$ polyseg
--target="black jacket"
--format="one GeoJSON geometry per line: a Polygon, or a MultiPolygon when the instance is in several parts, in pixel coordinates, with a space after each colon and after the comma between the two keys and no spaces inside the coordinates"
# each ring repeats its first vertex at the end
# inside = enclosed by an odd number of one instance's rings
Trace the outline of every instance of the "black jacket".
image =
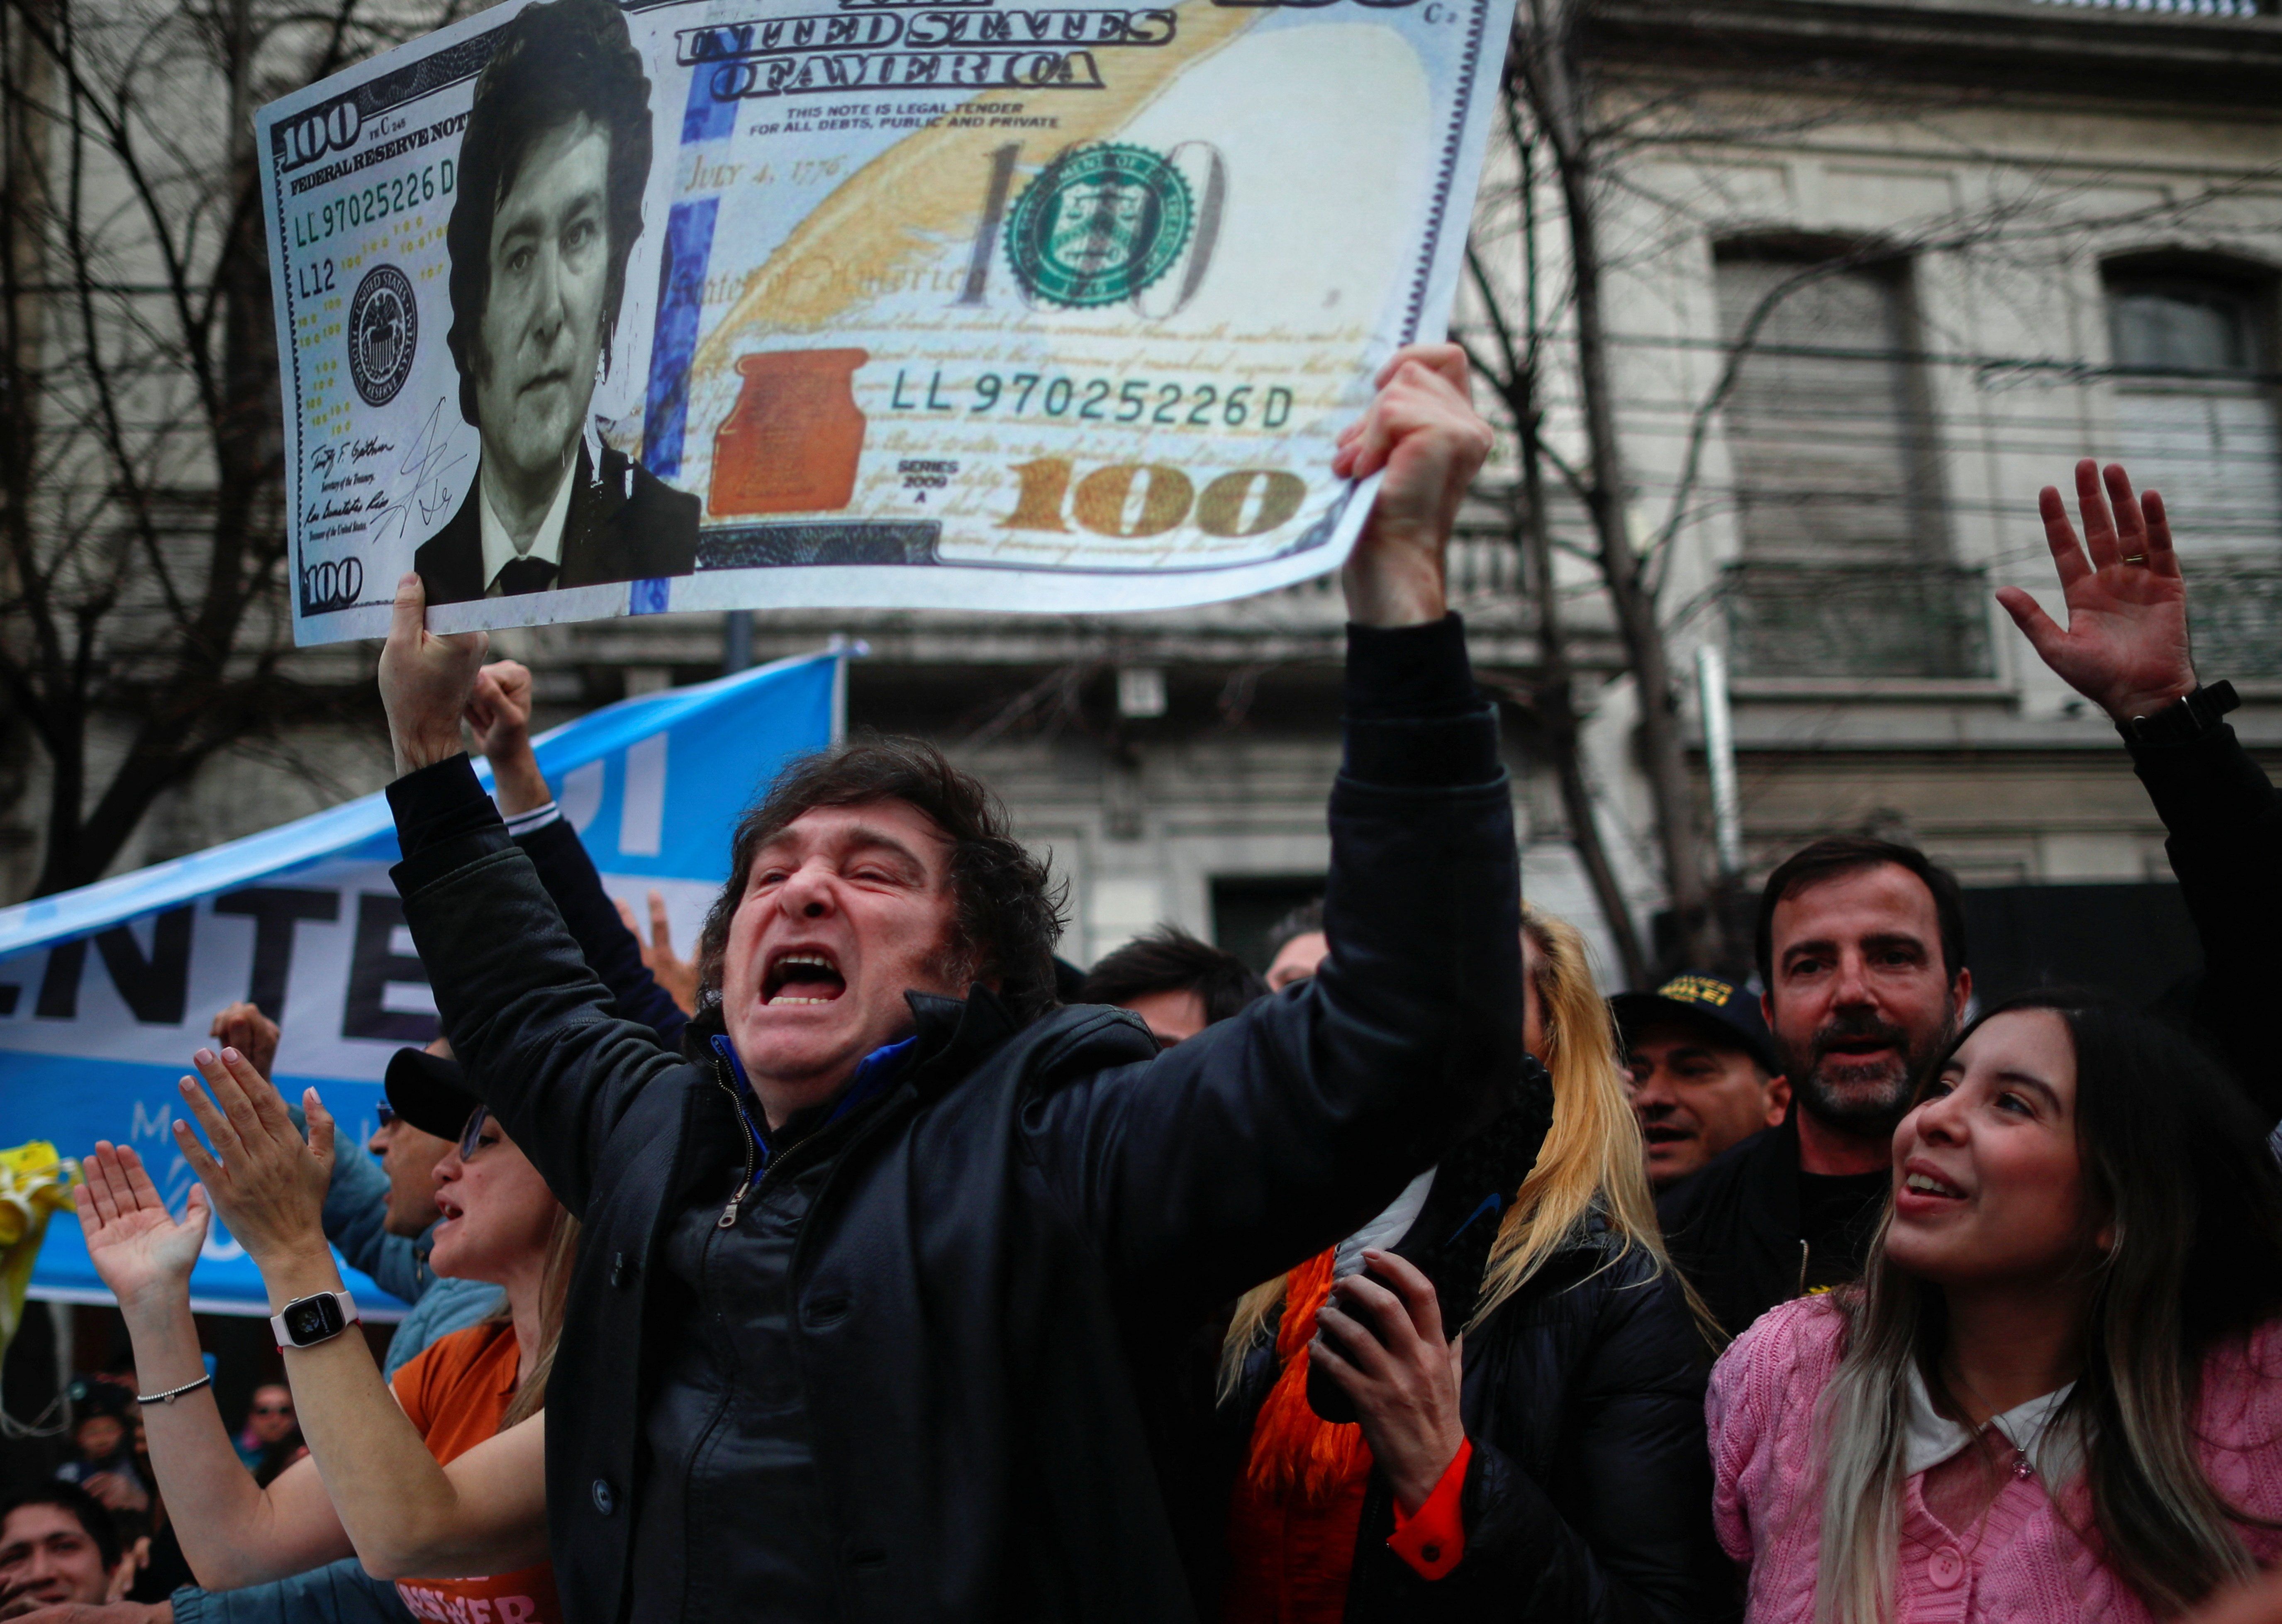
{"type": "MultiPolygon", "coordinates": [[[[1121,1011],[1069,1007],[1019,1029],[992,996],[914,999],[919,1054],[842,1151],[797,1239],[790,1335],[839,1614],[850,1620],[1182,1619],[1191,1609],[1150,1451],[1137,1380],[1216,1305],[1351,1232],[1455,1139],[1520,1066],[1517,861],[1491,714],[1472,694],[1455,621],[1399,633],[1357,632],[1350,643],[1347,765],[1332,793],[1326,923],[1333,956],[1313,980],[1160,1055],[1141,1022],[1121,1011]]],[[[745,1141],[718,1080],[661,1048],[648,1030],[618,1018],[462,759],[391,786],[405,859],[395,875],[451,1039],[516,1139],[586,1226],[548,1406],[547,1500],[557,1583],[574,1624],[619,1619],[630,1602],[629,1539],[646,1468],[635,1444],[663,1358],[652,1284],[661,1236],[692,1203],[720,1207],[741,1171],[745,1141]]]]}
{"type": "MultiPolygon", "coordinates": [[[[1613,1624],[1620,1620],[1687,1624],[1733,1616],[1737,1602],[1734,1567],[1717,1543],[1711,1519],[1712,1481],[1703,1409],[1712,1355],[1676,1279],[1639,1250],[1623,1251],[1597,1221],[1592,1232],[1556,1252],[1527,1285],[1466,1335],[1461,1413],[1473,1449],[1461,1497],[1465,1555],[1443,1579],[1427,1581],[1386,1547],[1394,1529],[1392,1491],[1374,1474],[1363,1505],[1345,1617],[1349,1624],[1450,1620],[1452,1624],[1613,1624]]],[[[1254,1414],[1277,1371],[1271,1348],[1249,1364],[1236,1407],[1243,1418],[1254,1414]]]]}
{"type": "MultiPolygon", "coordinates": [[[[617,449],[605,447],[599,477],[594,475],[584,444],[578,451],[555,589],[634,579],[688,575],[695,572],[700,504],[695,495],[673,490],[617,449]]],[[[413,567],[422,578],[430,604],[470,602],[485,596],[488,585],[483,567],[478,484],[472,479],[460,506],[446,524],[416,549],[413,567]]]]}
{"type": "Polygon", "coordinates": [[[1801,1294],[1808,1262],[1798,1193],[1800,1146],[1794,1113],[1779,1126],[1751,1135],[1660,1195],[1657,1208],[1669,1253],[1723,1329],[1737,1336],[1771,1307],[1801,1294]]]}
{"type": "Polygon", "coordinates": [[[617,1014],[651,1028],[664,1046],[679,1050],[687,1019],[641,960],[641,943],[625,925],[574,826],[567,817],[560,817],[518,838],[591,970],[613,995],[617,1014]]]}
{"type": "Polygon", "coordinates": [[[2272,999],[2282,975],[2282,796],[2244,749],[2231,727],[2223,725],[2192,742],[2167,744],[2128,743],[2136,770],[2167,828],[2166,852],[2196,929],[2205,964],[2185,1014],[2230,1065],[2266,1124],[2282,1120],[2282,1054],[2273,1044],[2272,999]]]}

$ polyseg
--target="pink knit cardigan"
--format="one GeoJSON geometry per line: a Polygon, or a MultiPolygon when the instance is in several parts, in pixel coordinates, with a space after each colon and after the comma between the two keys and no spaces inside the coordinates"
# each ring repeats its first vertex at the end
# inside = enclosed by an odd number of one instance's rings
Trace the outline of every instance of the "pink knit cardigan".
{"type": "MultiPolygon", "coordinates": [[[[1772,1309],[1727,1350],[1712,1373],[1706,1405],[1715,1468],[1714,1519],[1721,1542],[1734,1559],[1750,1565],[1747,1624],[1789,1624],[1813,1619],[1824,1473],[1812,1440],[1818,1401],[1842,1354],[1843,1317],[1827,1298],[1805,1298],[1772,1309]]],[[[1978,1539],[1958,1536],[1927,1512],[1916,1477],[1906,1484],[1895,1624],[1980,1621],[2066,1624],[2090,1618],[2134,1624],[2153,1615],[2100,1560],[2087,1491],[2080,1477],[2061,1489],[2057,1505],[2037,1477],[2010,1479],[1990,1510],[1978,1539]]],[[[2282,1322],[2268,1322],[2247,1339],[2219,1347],[2205,1361],[2200,1412],[2202,1463],[2215,1486],[2230,1504],[2257,1518],[2282,1521],[2282,1322]]],[[[2263,1564],[2282,1551],[2282,1535],[2246,1527],[2246,1542],[2263,1564]]]]}

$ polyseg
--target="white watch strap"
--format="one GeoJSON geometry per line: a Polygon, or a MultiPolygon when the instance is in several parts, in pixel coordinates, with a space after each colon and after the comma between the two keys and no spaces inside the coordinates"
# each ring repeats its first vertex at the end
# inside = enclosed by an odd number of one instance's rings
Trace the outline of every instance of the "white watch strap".
{"type": "MultiPolygon", "coordinates": [[[[359,1323],[361,1317],[353,1298],[345,1289],[334,1292],[314,1294],[307,1297],[296,1299],[285,1305],[287,1310],[301,1302],[322,1297],[329,1297],[336,1302],[342,1317],[341,1332],[359,1323]]],[[[285,1322],[285,1309],[269,1317],[274,1339],[280,1348],[312,1347],[332,1337],[319,1338],[315,1342],[299,1342],[290,1333],[285,1322]]]]}

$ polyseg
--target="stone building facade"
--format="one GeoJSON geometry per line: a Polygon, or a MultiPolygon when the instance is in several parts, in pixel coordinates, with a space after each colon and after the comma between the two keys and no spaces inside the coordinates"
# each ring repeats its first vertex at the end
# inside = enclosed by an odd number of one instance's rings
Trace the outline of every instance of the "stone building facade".
{"type": "MultiPolygon", "coordinates": [[[[1587,36],[1603,117],[1623,127],[1603,181],[1610,316],[1635,534],[1664,538],[1662,602],[1677,672],[1704,641],[1728,656],[1746,883],[1814,832],[1869,827],[1916,839],[1978,890],[1976,921],[2014,957],[2053,919],[2079,936],[2180,942],[2156,823],[2108,726],[2046,674],[1991,599],[1995,584],[2021,582],[2057,610],[2034,502],[2083,454],[2120,459],[2170,497],[2196,597],[2200,665],[2244,693],[2238,727],[2264,751],[2282,747],[2282,21],[2271,0],[1595,0],[1587,36]]],[[[1071,882],[1070,957],[1088,960],[1160,919],[1253,951],[1267,921],[1315,889],[1328,857],[1322,808],[1336,764],[1340,595],[1332,580],[1193,611],[1076,618],[756,611],[745,654],[764,660],[847,635],[867,648],[850,674],[851,725],[932,736],[992,779],[1071,882]]],[[[221,758],[148,820],[125,865],[208,844],[383,782],[385,742],[369,699],[335,723],[221,758]]],[[[1650,813],[1632,736],[1639,706],[1583,548],[1580,517],[1567,504],[1553,514],[1602,833],[1643,929],[1662,906],[1650,813]]],[[[496,646],[537,667],[547,719],[719,672],[734,634],[718,617],[664,617],[510,632],[496,646]]],[[[1510,467],[1494,467],[1469,515],[1453,570],[1486,681],[1524,695],[1537,669],[1536,616],[1513,539],[1510,467]]],[[[1524,712],[1512,709],[1507,740],[1533,898],[1578,921],[1616,964],[1524,712]]],[[[1494,279],[1520,262],[1501,237],[1517,183],[1510,151],[1494,156],[1480,240],[1494,279]]],[[[369,695],[371,648],[299,656],[311,680],[369,695]]],[[[1548,380],[1550,437],[1574,452],[1577,415],[1556,360],[1548,380]]],[[[1541,280],[1560,284],[1564,238],[1554,208],[1541,211],[1541,280]]],[[[1565,315],[1556,299],[1542,312],[1560,355],[1565,315]]]]}

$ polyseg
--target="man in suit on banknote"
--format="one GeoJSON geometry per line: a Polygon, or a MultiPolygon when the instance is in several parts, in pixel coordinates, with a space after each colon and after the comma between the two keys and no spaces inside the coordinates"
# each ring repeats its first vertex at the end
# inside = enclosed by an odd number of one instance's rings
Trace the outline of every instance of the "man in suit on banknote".
{"type": "Polygon", "coordinates": [[[460,150],[458,190],[446,233],[453,321],[446,338],[461,376],[461,410],[482,437],[477,475],[450,521],[417,549],[414,562],[431,604],[694,572],[700,505],[695,496],[673,490],[594,432],[588,408],[609,354],[651,159],[650,86],[622,14],[609,0],[550,0],[527,6],[501,31],[477,85],[460,150]]]}

